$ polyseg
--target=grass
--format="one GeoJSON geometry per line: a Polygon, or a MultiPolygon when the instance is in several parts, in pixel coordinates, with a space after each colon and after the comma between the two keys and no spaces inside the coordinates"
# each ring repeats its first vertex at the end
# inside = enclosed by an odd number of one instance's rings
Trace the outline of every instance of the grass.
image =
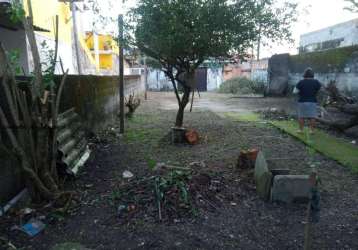
{"type": "Polygon", "coordinates": [[[308,135],[307,133],[301,134],[297,133],[298,127],[297,123],[294,121],[272,121],[271,124],[276,127],[285,132],[298,139],[310,147],[314,149],[324,155],[330,158],[335,160],[341,164],[345,166],[350,168],[354,173],[358,173],[358,147],[355,146],[345,141],[345,140],[334,137],[321,130],[317,129],[313,135],[308,135]]]}
{"type": "Polygon", "coordinates": [[[127,123],[128,127],[126,128],[125,137],[125,141],[130,142],[140,142],[144,143],[153,141],[155,139],[160,138],[161,135],[162,137],[162,131],[158,128],[157,127],[151,125],[155,122],[155,117],[151,115],[139,115],[135,114],[136,116],[131,119],[127,120],[127,123]]]}
{"type": "Polygon", "coordinates": [[[250,112],[241,113],[229,112],[225,112],[224,115],[225,117],[235,121],[248,122],[258,122],[260,121],[260,117],[258,114],[250,112]]]}
{"type": "MultiPolygon", "coordinates": [[[[332,136],[321,130],[317,129],[314,135],[302,134],[297,133],[298,127],[297,122],[293,121],[271,121],[270,124],[284,132],[292,136],[301,141],[311,148],[324,155],[330,158],[351,169],[354,173],[358,173],[358,147],[357,147],[342,139],[332,136]]],[[[225,117],[235,121],[246,122],[258,122],[261,120],[259,115],[251,112],[245,113],[240,113],[228,112],[223,114],[225,117]]]]}

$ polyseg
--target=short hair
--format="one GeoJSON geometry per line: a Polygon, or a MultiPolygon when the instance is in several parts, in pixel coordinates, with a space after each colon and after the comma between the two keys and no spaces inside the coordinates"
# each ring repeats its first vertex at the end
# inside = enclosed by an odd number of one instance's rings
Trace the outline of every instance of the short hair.
{"type": "Polygon", "coordinates": [[[314,70],[313,72],[312,68],[307,68],[304,72],[303,77],[306,78],[314,78],[314,70]]]}

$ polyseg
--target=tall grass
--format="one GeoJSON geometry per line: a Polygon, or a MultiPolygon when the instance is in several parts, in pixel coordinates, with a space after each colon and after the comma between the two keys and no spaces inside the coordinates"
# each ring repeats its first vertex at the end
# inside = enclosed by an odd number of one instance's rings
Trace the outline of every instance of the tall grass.
{"type": "Polygon", "coordinates": [[[245,77],[238,77],[226,81],[221,85],[219,89],[219,93],[244,94],[242,95],[251,94],[263,94],[264,92],[265,86],[263,82],[255,81],[249,79],[245,77]]]}

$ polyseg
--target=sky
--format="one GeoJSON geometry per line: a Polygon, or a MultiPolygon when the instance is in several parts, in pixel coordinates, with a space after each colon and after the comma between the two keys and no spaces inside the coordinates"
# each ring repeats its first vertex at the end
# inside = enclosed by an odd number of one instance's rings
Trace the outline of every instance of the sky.
{"type": "MultiPolygon", "coordinates": [[[[306,33],[324,28],[333,25],[353,19],[358,17],[358,13],[351,13],[343,8],[348,4],[343,0],[296,0],[299,5],[299,11],[298,22],[293,25],[292,31],[294,42],[293,44],[286,43],[281,45],[277,43],[272,43],[268,46],[266,46],[262,49],[261,58],[268,57],[274,54],[286,53],[297,54],[300,35],[306,33]]],[[[113,16],[115,16],[122,10],[122,0],[100,0],[104,2],[107,1],[112,3],[113,7],[111,10],[113,16]]],[[[136,5],[137,0],[126,0],[126,4],[127,9],[136,5]]],[[[277,0],[283,2],[286,0],[277,0]]]]}
{"type": "Polygon", "coordinates": [[[358,18],[358,13],[351,13],[343,8],[348,4],[343,0],[298,0],[300,14],[298,22],[292,27],[293,39],[295,40],[294,44],[287,44],[281,45],[275,44],[271,44],[270,47],[265,47],[262,52],[261,57],[268,57],[274,54],[284,53],[288,52],[292,54],[297,54],[298,50],[299,42],[300,35],[306,33],[317,30],[337,24],[343,22],[358,18]]]}

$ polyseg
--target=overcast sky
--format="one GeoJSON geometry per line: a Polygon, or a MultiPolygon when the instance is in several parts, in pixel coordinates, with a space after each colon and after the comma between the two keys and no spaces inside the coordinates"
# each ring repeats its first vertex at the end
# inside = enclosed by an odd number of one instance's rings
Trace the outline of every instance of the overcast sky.
{"type": "Polygon", "coordinates": [[[298,21],[294,26],[292,31],[293,33],[293,37],[295,40],[295,44],[287,44],[283,45],[271,44],[272,48],[265,48],[262,54],[263,57],[267,57],[277,53],[277,54],[282,53],[288,52],[293,53],[297,53],[300,35],[309,32],[317,30],[356,18],[358,18],[358,14],[354,14],[347,11],[343,9],[348,4],[343,0],[299,0],[299,7],[301,14],[298,21]]]}
{"type": "MultiPolygon", "coordinates": [[[[358,14],[354,14],[343,9],[348,4],[343,0],[297,0],[299,4],[299,8],[300,14],[298,22],[293,27],[292,31],[295,42],[294,44],[283,44],[285,45],[272,44],[268,47],[265,47],[262,51],[262,57],[268,57],[274,54],[289,52],[292,53],[297,53],[300,35],[309,32],[327,27],[335,24],[353,19],[358,18],[358,14]]],[[[120,11],[122,4],[122,0],[102,0],[102,2],[109,1],[115,6],[112,10],[114,16],[120,11]]],[[[136,3],[136,0],[126,0],[126,6],[134,7],[136,3]]],[[[285,0],[277,0],[281,2],[285,0]]]]}

